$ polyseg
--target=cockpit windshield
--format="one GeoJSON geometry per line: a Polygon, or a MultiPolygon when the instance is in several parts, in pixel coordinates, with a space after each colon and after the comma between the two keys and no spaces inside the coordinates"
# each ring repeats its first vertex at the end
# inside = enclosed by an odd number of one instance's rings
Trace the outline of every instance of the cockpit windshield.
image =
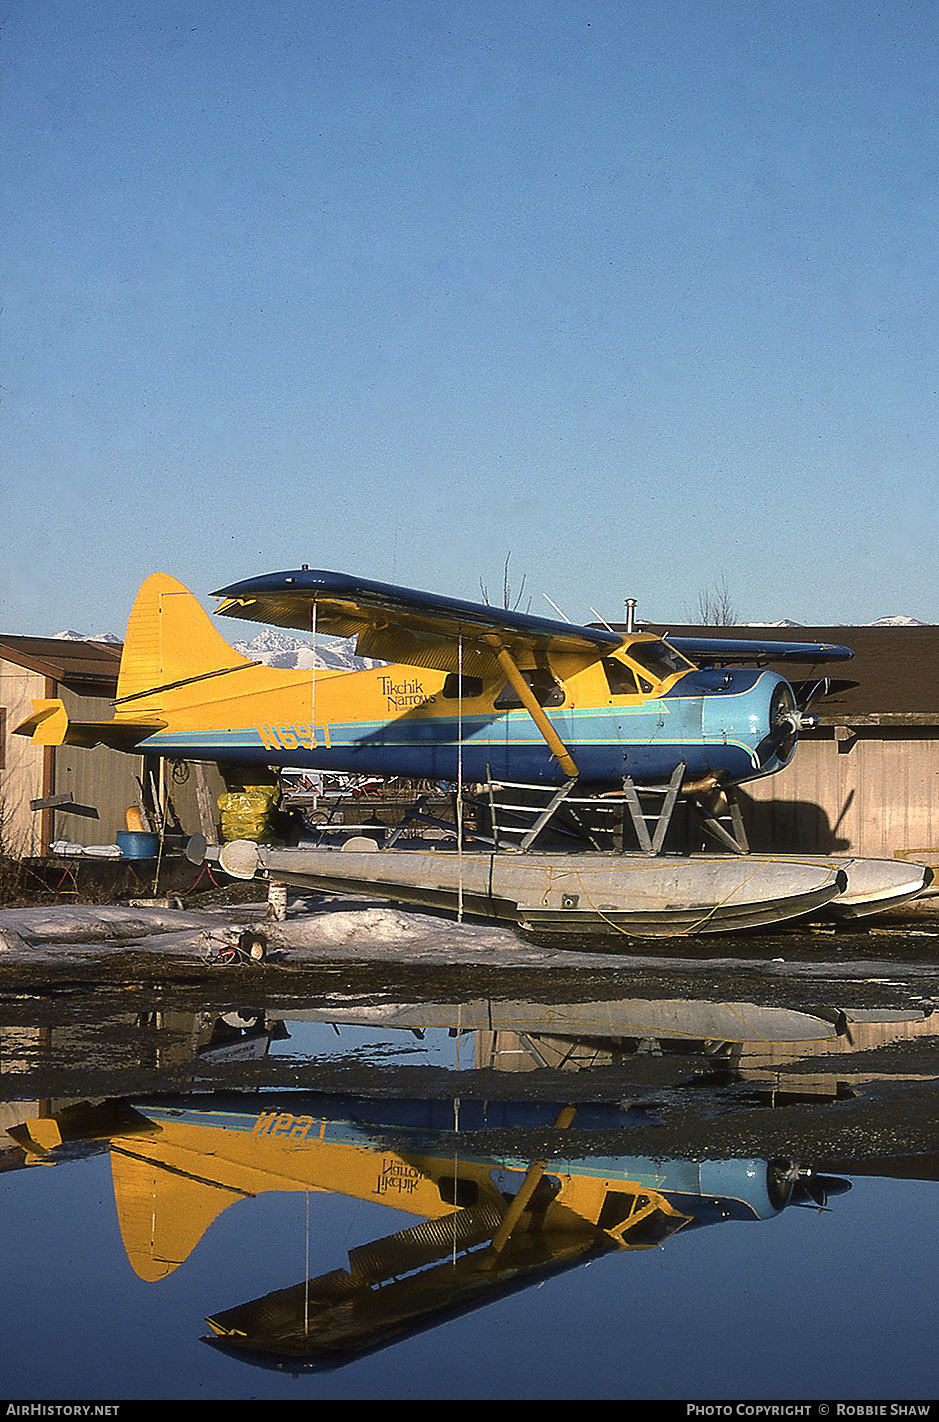
{"type": "Polygon", "coordinates": [[[693,666],[684,656],[663,640],[634,643],[625,648],[629,657],[659,680],[664,680],[673,674],[688,671],[693,666]]]}

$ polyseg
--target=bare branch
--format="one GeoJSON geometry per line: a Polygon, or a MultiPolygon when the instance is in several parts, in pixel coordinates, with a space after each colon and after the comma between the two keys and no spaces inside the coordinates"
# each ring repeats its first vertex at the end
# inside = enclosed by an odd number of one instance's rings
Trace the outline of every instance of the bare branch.
{"type": "MultiPolygon", "coordinates": [[[[510,561],[512,556],[511,551],[505,557],[503,569],[503,609],[508,610],[517,610],[521,604],[527,580],[527,576],[523,574],[517,594],[513,597],[509,569],[510,561]]],[[[480,576],[479,582],[481,597],[486,606],[492,605],[486,584],[480,576]]],[[[530,609],[531,600],[529,596],[526,610],[530,609]]]]}
{"type": "Polygon", "coordinates": [[[700,591],[697,600],[697,616],[688,619],[707,626],[732,626],[738,624],[738,615],[730,594],[726,574],[722,573],[715,584],[700,591]]]}

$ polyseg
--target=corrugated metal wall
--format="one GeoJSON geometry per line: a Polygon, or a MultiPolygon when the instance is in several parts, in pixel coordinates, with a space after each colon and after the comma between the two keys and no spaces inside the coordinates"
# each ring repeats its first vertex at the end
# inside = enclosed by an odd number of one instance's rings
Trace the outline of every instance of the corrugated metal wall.
{"type": "MultiPolygon", "coordinates": [[[[54,838],[82,844],[114,844],[116,833],[126,827],[125,814],[127,808],[137,803],[139,789],[136,779],[142,772],[142,757],[99,746],[91,749],[65,745],[56,748],[54,793],[58,795],[70,792],[76,805],[98,810],[98,818],[92,818],[67,810],[55,810],[54,838]]],[[[113,700],[109,697],[93,697],[79,694],[61,685],[58,690],[70,717],[81,720],[110,720],[113,715],[113,700]]]]}
{"type": "MultiPolygon", "coordinates": [[[[114,705],[110,696],[89,695],[61,685],[50,686],[43,675],[0,659],[0,707],[6,710],[0,775],[0,846],[17,856],[43,853],[42,832],[45,823],[48,841],[65,840],[84,845],[114,843],[117,832],[125,828],[126,809],[138,803],[140,788],[136,778],[144,776],[144,758],[103,747],[90,749],[63,745],[45,750],[32,744],[29,738],[13,735],[14,728],[33,711],[32,700],[60,695],[70,717],[79,720],[111,720],[114,705]],[[30,809],[30,800],[71,793],[74,805],[98,812],[96,816],[63,809],[44,813],[30,809]],[[44,774],[44,762],[54,763],[54,775],[44,774]]],[[[184,835],[192,834],[201,828],[194,766],[169,763],[165,772],[168,793],[184,835]]],[[[225,784],[213,764],[204,766],[213,808],[225,784]]],[[[159,762],[154,758],[151,763],[158,782],[159,762]]]]}
{"type": "Polygon", "coordinates": [[[40,816],[29,809],[29,801],[41,797],[43,784],[43,748],[33,746],[28,738],[13,734],[15,726],[31,714],[33,699],[43,699],[46,693],[44,676],[0,659],[0,706],[6,708],[4,754],[4,769],[0,770],[0,815],[3,845],[7,852],[17,855],[39,852],[40,816]]]}
{"type": "Polygon", "coordinates": [[[782,773],[748,785],[742,800],[746,825],[753,850],[855,853],[875,857],[939,853],[939,729],[905,730],[868,727],[839,742],[832,727],[802,736],[793,762],[782,773]]]}
{"type": "MultiPolygon", "coordinates": [[[[80,844],[114,844],[116,833],[126,827],[125,810],[139,803],[140,789],[137,778],[144,778],[149,797],[151,769],[155,785],[159,788],[159,760],[153,756],[149,759],[103,747],[87,748],[63,746],[56,748],[55,794],[71,793],[76,804],[98,809],[98,819],[63,810],[55,811],[54,838],[70,840],[80,844]]],[[[187,763],[168,762],[165,775],[167,793],[184,835],[192,834],[201,828],[196,796],[194,768],[187,763]]],[[[114,704],[110,698],[79,695],[67,688],[60,688],[59,692],[70,715],[83,720],[111,720],[114,704]]],[[[213,765],[205,766],[213,805],[225,785],[213,765]]],[[[176,822],[171,814],[169,828],[176,822]]]]}

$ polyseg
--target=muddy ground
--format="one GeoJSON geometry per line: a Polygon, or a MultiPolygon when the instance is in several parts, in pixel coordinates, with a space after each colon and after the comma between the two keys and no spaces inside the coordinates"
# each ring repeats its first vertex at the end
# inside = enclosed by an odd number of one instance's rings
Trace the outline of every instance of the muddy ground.
{"type": "MultiPolygon", "coordinates": [[[[898,1171],[939,1175],[939,912],[931,907],[846,929],[819,924],[781,932],[667,941],[625,940],[548,944],[495,925],[461,925],[445,914],[404,914],[336,898],[310,896],[293,899],[287,924],[269,926],[270,948],[265,961],[222,955],[223,934],[248,925],[264,927],[265,903],[187,903],[178,929],[172,909],[154,933],[151,910],[117,910],[99,941],[63,936],[17,937],[9,911],[0,915],[8,937],[0,958],[0,1031],[23,1042],[18,1070],[3,1075],[6,1099],[85,1100],[187,1092],[337,1092],[387,1098],[631,1103],[631,1149],[644,1154],[798,1156],[827,1164],[899,1161],[898,1171]],[[186,1027],[155,1040],[148,1024],[158,1012],[166,1023],[238,1013],[288,1021],[297,1010],[397,1003],[458,1005],[469,1001],[604,1002],[634,997],[755,1003],[810,1012],[869,1008],[935,1013],[936,1033],[852,1056],[839,1065],[840,1085],[806,1100],[785,1084],[831,1068],[830,1058],[807,1056],[775,1073],[774,1091],[685,1055],[630,1055],[578,1072],[538,1069],[517,1073],[383,1061],[341,1051],[322,1061],[299,1055],[194,1062],[186,1050],[186,1027]]],[[[621,1151],[622,1135],[576,1129],[512,1133],[513,1149],[523,1154],[621,1151]]],[[[475,1132],[472,1149],[495,1150],[502,1136],[475,1132]]]]}

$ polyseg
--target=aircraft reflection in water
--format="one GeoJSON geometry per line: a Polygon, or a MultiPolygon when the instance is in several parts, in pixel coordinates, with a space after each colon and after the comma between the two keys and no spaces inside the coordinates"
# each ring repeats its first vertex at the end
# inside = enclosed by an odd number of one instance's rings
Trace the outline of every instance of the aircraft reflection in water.
{"type": "Polygon", "coordinates": [[[209,1343],[253,1360],[297,1368],[339,1364],[613,1250],[649,1249],[681,1231],[731,1219],[767,1220],[790,1204],[820,1204],[849,1185],[791,1163],[744,1159],[662,1161],[626,1155],[528,1161],[507,1156],[465,1155],[454,1147],[460,1130],[541,1126],[603,1128],[628,1127],[633,1113],[611,1106],[549,1108],[511,1103],[387,1102],[302,1093],[284,1097],[198,1098],[122,1107],[110,1120],[108,1106],[26,1123],[14,1135],[38,1159],[58,1138],[65,1147],[70,1127],[87,1140],[97,1132],[109,1142],[118,1216],[127,1255],[139,1278],[163,1280],[186,1260],[210,1224],[230,1205],[268,1191],[329,1191],[420,1216],[421,1223],[352,1248],[346,1269],[336,1269],[210,1316],[209,1343]]]}
{"type": "MultiPolygon", "coordinates": [[[[308,1012],[306,1018],[390,1030],[403,1029],[420,1053],[420,1034],[440,1027],[473,1037],[470,1066],[501,1069],[501,1101],[487,1076],[487,1100],[455,1098],[374,1100],[315,1091],[220,1094],[103,1104],[76,1103],[52,1114],[36,1113],[7,1130],[24,1164],[55,1162],[109,1149],[119,1222],[127,1256],[140,1279],[159,1282],[184,1263],[211,1224],[232,1204],[270,1192],[330,1192],[412,1214],[418,1222],[350,1249],[347,1264],[211,1315],[209,1344],[254,1362],[296,1370],[340,1364],[609,1252],[649,1249],[685,1232],[729,1220],[768,1220],[790,1205],[820,1206],[849,1185],[793,1158],[687,1158],[678,1130],[666,1158],[643,1153],[644,1128],[660,1119],[654,1088],[631,1092],[632,1104],[567,1104],[577,1094],[571,1072],[658,1054],[675,1064],[669,1084],[712,1079],[764,1083],[774,1097],[833,1097],[878,1075],[869,1049],[934,1034],[928,1011],[814,1012],[676,999],[555,1005],[483,1001],[446,1008],[429,1004],[308,1012]],[[513,1073],[548,1066],[555,1072],[555,1103],[518,1099],[513,1073]],[[521,1133],[535,1129],[542,1141],[534,1159],[520,1151],[521,1133]],[[590,1145],[603,1130],[603,1154],[590,1145]],[[864,1050],[855,1073],[851,1057],[864,1050]]],[[[194,1051],[208,1067],[215,1054],[262,1052],[285,1028],[237,1012],[191,1033],[194,1051]]],[[[823,1126],[817,1156],[834,1154],[823,1126]]]]}

